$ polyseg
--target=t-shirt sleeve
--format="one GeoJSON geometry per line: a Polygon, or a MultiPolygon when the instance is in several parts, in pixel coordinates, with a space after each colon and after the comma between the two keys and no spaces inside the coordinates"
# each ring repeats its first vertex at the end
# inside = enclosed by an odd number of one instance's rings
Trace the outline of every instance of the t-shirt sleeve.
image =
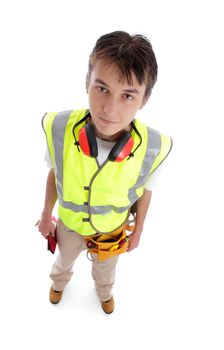
{"type": "Polygon", "coordinates": [[[163,164],[159,166],[153,173],[149,175],[147,179],[144,187],[148,190],[151,191],[155,189],[157,185],[158,180],[163,166],[163,164]]]}
{"type": "Polygon", "coordinates": [[[49,168],[53,168],[53,166],[50,154],[48,147],[47,145],[45,152],[45,160],[47,164],[48,169],[49,168]]]}

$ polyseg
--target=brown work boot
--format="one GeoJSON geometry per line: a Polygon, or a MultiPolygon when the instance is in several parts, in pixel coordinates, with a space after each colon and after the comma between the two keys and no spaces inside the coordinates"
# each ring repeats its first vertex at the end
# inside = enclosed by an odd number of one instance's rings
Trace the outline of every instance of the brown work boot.
{"type": "Polygon", "coordinates": [[[59,303],[62,297],[63,293],[63,291],[56,291],[51,287],[49,295],[50,302],[53,304],[55,304],[59,303]]]}
{"type": "Polygon", "coordinates": [[[106,314],[111,314],[114,310],[114,300],[113,296],[107,301],[101,301],[101,304],[103,309],[106,314]]]}

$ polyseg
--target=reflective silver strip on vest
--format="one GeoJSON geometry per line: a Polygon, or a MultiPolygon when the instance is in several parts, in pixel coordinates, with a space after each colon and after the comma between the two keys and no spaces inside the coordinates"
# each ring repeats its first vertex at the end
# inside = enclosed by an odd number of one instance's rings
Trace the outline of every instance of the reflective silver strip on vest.
{"type": "Polygon", "coordinates": [[[131,204],[135,203],[138,198],[136,191],[137,188],[144,186],[150,171],[154,162],[160,151],[161,147],[161,139],[160,134],[156,131],[148,127],[147,129],[148,131],[148,140],[146,153],[143,161],[139,176],[137,180],[135,185],[129,190],[128,197],[131,203],[131,204]]]}
{"type": "Polygon", "coordinates": [[[151,168],[156,158],[160,151],[161,145],[161,141],[160,134],[150,128],[147,128],[148,132],[148,140],[146,153],[143,161],[139,176],[134,186],[129,189],[128,198],[131,203],[127,206],[121,207],[117,207],[109,205],[103,206],[91,206],[75,204],[75,203],[63,200],[63,154],[65,131],[68,119],[72,111],[61,112],[54,118],[52,126],[52,137],[54,150],[55,162],[55,171],[56,171],[58,199],[61,206],[66,209],[69,209],[75,212],[83,212],[88,213],[88,209],[90,210],[90,214],[96,214],[105,215],[112,211],[112,210],[119,213],[122,213],[130,208],[139,198],[136,193],[136,190],[144,185],[151,168]]]}
{"type": "Polygon", "coordinates": [[[74,203],[65,201],[63,199],[63,153],[64,143],[65,131],[68,120],[72,110],[69,111],[61,112],[57,114],[53,121],[52,128],[52,136],[54,152],[56,177],[57,181],[56,185],[58,194],[58,199],[61,206],[67,209],[70,209],[75,212],[88,212],[88,209],[86,205],[78,205],[74,203]]]}

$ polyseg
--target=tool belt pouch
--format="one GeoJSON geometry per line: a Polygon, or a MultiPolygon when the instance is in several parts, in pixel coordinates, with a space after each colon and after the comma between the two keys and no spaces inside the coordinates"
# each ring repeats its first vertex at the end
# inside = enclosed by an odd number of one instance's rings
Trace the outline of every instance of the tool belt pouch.
{"type": "Polygon", "coordinates": [[[99,234],[92,236],[86,237],[85,239],[87,246],[87,256],[89,260],[94,260],[96,259],[90,259],[89,255],[92,253],[97,254],[96,260],[100,261],[103,261],[114,256],[121,254],[126,252],[128,245],[128,240],[127,235],[125,229],[121,229],[123,230],[119,233],[103,234],[99,234]]]}

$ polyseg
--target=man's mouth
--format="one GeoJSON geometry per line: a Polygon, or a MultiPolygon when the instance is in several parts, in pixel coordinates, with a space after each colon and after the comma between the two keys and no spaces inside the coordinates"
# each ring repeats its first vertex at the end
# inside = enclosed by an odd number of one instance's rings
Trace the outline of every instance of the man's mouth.
{"type": "Polygon", "coordinates": [[[106,125],[113,125],[117,123],[116,121],[112,121],[101,117],[98,118],[106,125]]]}

